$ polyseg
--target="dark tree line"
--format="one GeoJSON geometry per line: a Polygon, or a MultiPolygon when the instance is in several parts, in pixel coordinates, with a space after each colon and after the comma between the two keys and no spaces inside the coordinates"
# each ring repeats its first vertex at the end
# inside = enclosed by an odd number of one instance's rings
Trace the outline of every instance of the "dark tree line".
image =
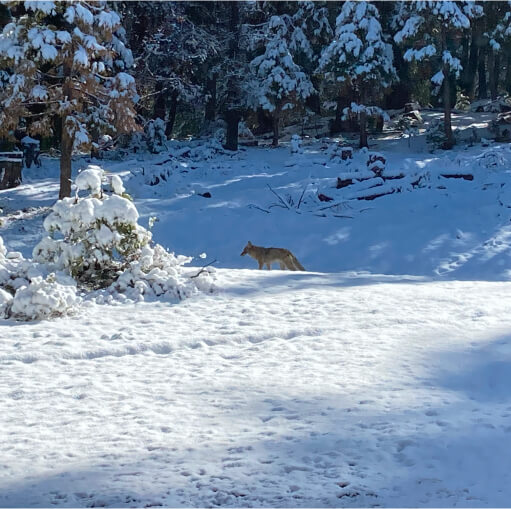
{"type": "Polygon", "coordinates": [[[150,120],[161,119],[166,137],[213,132],[223,120],[225,129],[225,148],[237,150],[239,121],[243,120],[255,133],[273,132],[273,145],[278,145],[281,125],[316,115],[331,117],[331,131],[360,130],[360,146],[367,146],[367,127],[381,127],[387,108],[400,108],[410,101],[444,108],[445,149],[454,145],[449,113],[460,100],[494,99],[503,94],[511,94],[511,2],[425,1],[419,2],[199,2],[45,2],[29,4],[10,2],[0,4],[0,137],[8,141],[18,129],[48,137],[61,148],[68,169],[72,149],[94,145],[99,135],[141,130],[150,120]]]}

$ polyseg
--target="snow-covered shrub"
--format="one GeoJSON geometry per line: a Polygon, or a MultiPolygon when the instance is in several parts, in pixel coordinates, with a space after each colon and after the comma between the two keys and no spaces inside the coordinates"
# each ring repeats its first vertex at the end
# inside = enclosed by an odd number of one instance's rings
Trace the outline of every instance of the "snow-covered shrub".
{"type": "Polygon", "coordinates": [[[65,315],[75,310],[80,300],[76,293],[76,284],[71,278],[60,275],[51,274],[44,278],[40,276],[33,277],[27,286],[23,286],[17,290],[10,304],[10,309],[9,316],[19,320],[38,320],[61,316],[65,315]]]}
{"type": "MultiPolygon", "coordinates": [[[[157,244],[153,247],[148,245],[143,248],[138,259],[130,263],[126,269],[112,285],[108,291],[113,292],[119,292],[134,300],[141,300],[143,296],[172,298],[180,300],[190,296],[198,290],[212,292],[212,286],[210,276],[193,278],[185,271],[183,265],[190,262],[193,258],[173,254],[166,251],[162,246],[157,244]]],[[[198,273],[197,269],[193,269],[194,273],[198,273]]]]}
{"type": "MultiPolygon", "coordinates": [[[[151,237],[150,233],[137,224],[138,212],[131,201],[117,194],[105,195],[102,190],[102,170],[95,167],[90,167],[79,174],[76,180],[78,191],[89,191],[90,197],[66,198],[57,202],[44,222],[44,227],[48,234],[35,248],[33,252],[34,260],[40,263],[48,264],[56,270],[66,271],[77,281],[84,285],[94,288],[109,286],[116,278],[119,271],[124,269],[130,261],[138,256],[140,249],[148,243],[151,237]]],[[[123,191],[122,182],[120,188],[118,182],[114,190],[123,191]]]]}
{"type": "Polygon", "coordinates": [[[222,127],[218,127],[214,132],[213,135],[213,139],[221,145],[225,144],[226,140],[226,129],[222,127]]]}
{"type": "Polygon", "coordinates": [[[145,127],[145,139],[147,146],[148,150],[152,153],[159,153],[166,149],[166,143],[167,139],[165,133],[165,124],[163,120],[159,118],[157,118],[148,122],[145,127]]]}
{"type": "Polygon", "coordinates": [[[419,134],[419,121],[415,118],[410,116],[402,115],[396,123],[396,127],[402,132],[402,137],[408,138],[408,146],[410,149],[411,143],[411,139],[419,134]]]}
{"type": "MultiPolygon", "coordinates": [[[[445,131],[444,122],[443,118],[438,118],[431,121],[426,129],[426,141],[431,149],[443,148],[447,142],[447,137],[445,131]]],[[[457,133],[454,131],[454,138],[456,138],[457,133]]]]}
{"type": "Polygon", "coordinates": [[[7,252],[0,237],[0,318],[14,318],[20,320],[29,320],[42,319],[65,315],[75,310],[80,299],[76,296],[76,283],[70,278],[61,273],[49,274],[46,267],[30,260],[25,260],[20,253],[12,252],[7,252]]]}
{"type": "Polygon", "coordinates": [[[147,145],[145,139],[145,133],[139,131],[135,131],[129,135],[124,135],[119,143],[120,146],[134,153],[143,152],[147,150],[147,145]]]}
{"type": "Polygon", "coordinates": [[[2,318],[6,318],[8,315],[13,298],[12,294],[11,294],[4,290],[0,288],[0,319],[2,318]]]}
{"type": "Polygon", "coordinates": [[[456,98],[455,109],[463,111],[469,111],[471,105],[469,97],[461,92],[462,91],[457,91],[456,96],[456,98]]]}
{"type": "Polygon", "coordinates": [[[189,154],[189,158],[194,161],[202,161],[212,159],[218,154],[224,154],[225,150],[219,140],[215,138],[211,138],[204,142],[198,143],[195,147],[191,148],[189,154]]]}
{"type": "Polygon", "coordinates": [[[204,271],[198,278],[190,278],[183,267],[191,258],[176,256],[158,245],[149,245],[153,234],[138,224],[138,211],[131,201],[118,194],[124,192],[124,187],[119,177],[112,177],[111,186],[115,194],[107,195],[101,187],[98,191],[96,183],[102,181],[100,171],[97,167],[90,167],[81,173],[81,179],[77,182],[79,191],[88,191],[90,196],[63,199],[55,204],[50,214],[43,223],[48,234],[35,248],[33,254],[34,260],[43,264],[53,271],[63,271],[72,277],[83,289],[105,289],[110,294],[124,293],[127,298],[139,300],[145,295],[158,297],[163,295],[170,298],[183,298],[203,288],[213,288],[209,271],[204,271]]]}
{"type": "Polygon", "coordinates": [[[302,144],[302,140],[300,136],[296,134],[293,134],[291,138],[290,145],[291,154],[302,154],[303,152],[302,144]]]}

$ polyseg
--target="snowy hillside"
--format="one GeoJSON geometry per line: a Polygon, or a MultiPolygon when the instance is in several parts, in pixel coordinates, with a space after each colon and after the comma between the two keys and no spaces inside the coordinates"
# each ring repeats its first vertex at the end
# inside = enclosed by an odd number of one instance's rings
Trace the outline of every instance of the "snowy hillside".
{"type": "MultiPolygon", "coordinates": [[[[429,153],[422,135],[410,141],[382,135],[367,152],[354,150],[352,159],[342,160],[335,140],[303,140],[301,153],[291,153],[288,143],[278,149],[251,146],[235,154],[223,152],[215,142],[168,142],[168,150],[156,156],[128,154],[122,161],[93,161],[121,178],[139,210],[143,227],[153,223],[153,240],[178,254],[193,256],[195,268],[216,261],[214,294],[198,293],[183,301],[150,299],[107,302],[85,298],[75,315],[60,319],[26,323],[0,319],[0,430],[0,507],[61,507],[227,506],[243,507],[502,506],[509,505],[511,461],[506,452],[510,434],[511,292],[511,148],[506,145],[473,146],[429,153]],[[256,271],[256,260],[239,256],[248,239],[256,245],[288,248],[298,257],[308,272],[256,271]],[[385,160],[377,175],[367,163],[373,154],[385,160]],[[350,184],[337,188],[339,179],[350,184]]],[[[41,169],[27,170],[22,186],[0,193],[3,214],[0,235],[9,251],[19,251],[27,258],[43,235],[43,220],[58,193],[58,161],[46,158],[41,169]]],[[[88,159],[75,160],[74,171],[88,167],[88,159]]]]}

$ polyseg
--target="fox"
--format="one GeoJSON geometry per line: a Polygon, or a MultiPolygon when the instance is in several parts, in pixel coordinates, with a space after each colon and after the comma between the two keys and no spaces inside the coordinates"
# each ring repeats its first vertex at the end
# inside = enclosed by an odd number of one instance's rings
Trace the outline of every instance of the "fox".
{"type": "Polygon", "coordinates": [[[277,248],[271,247],[267,248],[253,245],[249,240],[241,254],[241,256],[248,255],[256,260],[259,265],[259,270],[263,270],[263,265],[266,265],[267,269],[271,271],[271,264],[275,262],[279,262],[281,270],[287,269],[293,271],[305,271],[305,269],[293,254],[289,250],[282,248],[277,248]]]}

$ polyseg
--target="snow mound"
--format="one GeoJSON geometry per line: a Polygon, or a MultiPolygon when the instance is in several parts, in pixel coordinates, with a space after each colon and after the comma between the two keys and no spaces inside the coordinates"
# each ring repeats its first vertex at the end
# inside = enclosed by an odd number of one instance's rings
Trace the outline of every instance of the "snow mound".
{"type": "Polygon", "coordinates": [[[26,260],[17,252],[7,252],[0,237],[0,318],[12,318],[23,321],[46,319],[69,314],[75,312],[80,300],[77,295],[76,284],[72,279],[61,273],[48,274],[47,268],[31,260],[26,260]]]}
{"type": "Polygon", "coordinates": [[[75,183],[78,191],[83,190],[83,191],[90,190],[92,195],[99,195],[101,191],[102,185],[103,170],[99,167],[91,164],[88,168],[79,173],[79,174],[75,180],[75,183]]]}
{"type": "Polygon", "coordinates": [[[34,277],[27,286],[23,286],[17,291],[12,300],[10,312],[10,317],[20,320],[38,320],[67,315],[75,311],[81,299],[76,295],[76,283],[70,278],[51,274],[44,279],[40,276],[34,277]]]}

